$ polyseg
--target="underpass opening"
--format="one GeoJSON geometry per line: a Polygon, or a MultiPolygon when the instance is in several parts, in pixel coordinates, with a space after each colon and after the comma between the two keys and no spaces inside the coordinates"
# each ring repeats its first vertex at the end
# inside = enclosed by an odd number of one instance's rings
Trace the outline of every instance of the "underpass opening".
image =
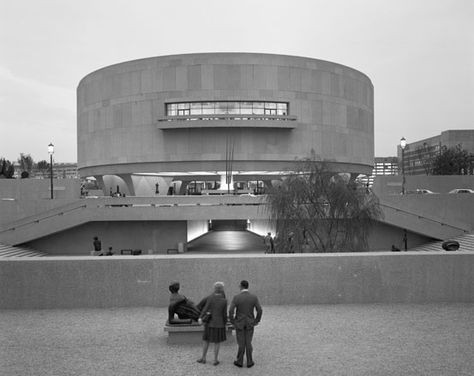
{"type": "Polygon", "coordinates": [[[211,220],[209,223],[209,232],[189,242],[187,248],[187,252],[194,253],[263,253],[265,249],[262,237],[254,233],[247,230],[248,224],[248,220],[211,220]]]}
{"type": "Polygon", "coordinates": [[[209,230],[220,231],[246,231],[247,229],[247,220],[212,220],[209,224],[209,230]]]}

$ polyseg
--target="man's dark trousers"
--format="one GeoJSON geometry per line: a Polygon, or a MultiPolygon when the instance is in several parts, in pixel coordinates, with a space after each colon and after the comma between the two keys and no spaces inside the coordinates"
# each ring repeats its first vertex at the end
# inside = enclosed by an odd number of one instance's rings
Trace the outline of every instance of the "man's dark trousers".
{"type": "Polygon", "coordinates": [[[254,330],[254,328],[246,326],[242,329],[236,329],[236,338],[238,345],[237,362],[242,366],[243,362],[244,351],[245,353],[248,365],[253,363],[252,353],[253,349],[252,345],[252,341],[254,330]]]}

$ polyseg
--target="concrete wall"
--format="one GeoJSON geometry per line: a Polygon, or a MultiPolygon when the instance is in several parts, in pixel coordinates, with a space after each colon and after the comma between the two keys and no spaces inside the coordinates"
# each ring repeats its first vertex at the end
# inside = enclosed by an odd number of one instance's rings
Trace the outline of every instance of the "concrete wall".
{"type": "MultiPolygon", "coordinates": [[[[427,189],[442,194],[446,194],[450,191],[457,188],[469,188],[474,189],[474,175],[448,175],[444,176],[424,175],[406,175],[406,180],[405,187],[406,191],[412,191],[418,189],[427,189]]],[[[373,188],[374,192],[378,195],[400,195],[402,183],[402,176],[376,176],[373,188]]]]}
{"type": "MultiPolygon", "coordinates": [[[[92,248],[92,237],[97,236],[101,239],[104,250],[111,246],[117,255],[121,249],[141,249],[145,253],[152,249],[153,254],[165,254],[168,248],[177,248],[178,242],[187,242],[205,234],[208,228],[208,220],[200,221],[114,221],[90,222],[22,244],[52,255],[70,256],[89,255],[92,248]]],[[[376,223],[369,236],[369,251],[390,251],[392,244],[403,250],[403,229],[381,223],[376,223]]],[[[269,231],[275,236],[275,230],[267,220],[257,220],[252,222],[249,230],[263,236],[269,231]]],[[[407,231],[408,245],[409,249],[435,239],[407,231]]]]}
{"type": "MultiPolygon", "coordinates": [[[[0,199],[23,199],[26,197],[38,199],[50,199],[50,179],[0,179],[0,199]]],[[[53,191],[55,199],[76,199],[80,197],[80,179],[53,179],[53,191]]]]}
{"type": "Polygon", "coordinates": [[[50,181],[46,179],[0,179],[0,225],[14,221],[38,213],[45,212],[49,210],[78,200],[80,196],[80,180],[76,179],[53,179],[53,187],[54,201],[50,197],[50,181]]]}
{"type": "Polygon", "coordinates": [[[399,209],[404,210],[454,225],[473,228],[474,224],[474,194],[448,194],[447,192],[455,188],[474,188],[474,176],[471,175],[467,176],[406,176],[407,190],[413,190],[417,188],[425,188],[440,193],[435,195],[429,194],[412,194],[400,195],[401,177],[394,176],[386,177],[377,177],[373,188],[380,200],[381,204],[390,205],[399,209]]]}
{"type": "Polygon", "coordinates": [[[183,294],[196,301],[210,292],[213,282],[220,280],[226,284],[226,293],[229,298],[238,291],[238,284],[241,279],[249,279],[251,290],[258,294],[263,305],[341,303],[375,303],[379,302],[402,303],[459,302],[474,302],[474,253],[409,253],[400,253],[305,255],[217,256],[202,257],[189,255],[128,257],[124,256],[69,258],[56,257],[29,259],[0,259],[0,309],[72,308],[85,307],[167,306],[169,301],[168,285],[173,281],[180,281],[183,294]]]}
{"type": "Polygon", "coordinates": [[[366,75],[349,67],[325,61],[300,57],[264,54],[226,53],[209,53],[155,57],[121,63],[97,70],[82,79],[77,90],[78,114],[78,165],[82,176],[112,174],[148,173],[168,171],[225,171],[226,138],[230,135],[235,143],[233,170],[256,171],[272,170],[278,171],[294,165],[295,158],[307,157],[312,150],[323,159],[339,162],[343,171],[370,173],[373,163],[373,85],[366,75]],[[212,120],[197,128],[199,121],[178,122],[176,129],[161,129],[157,119],[165,117],[165,104],[195,101],[273,101],[289,103],[290,116],[297,116],[292,129],[282,125],[290,121],[276,121],[272,126],[264,121],[233,121],[230,127],[223,121],[212,120]]]}
{"type": "MultiPolygon", "coordinates": [[[[84,199],[72,198],[80,195],[78,181],[66,179],[55,181],[55,185],[66,188],[62,191],[66,198],[41,198],[41,193],[47,193],[48,182],[43,180],[25,179],[23,180],[0,180],[0,240],[9,244],[20,244],[35,238],[29,236],[36,233],[32,226],[41,227],[47,232],[38,233],[37,238],[55,232],[56,233],[32,242],[29,244],[54,254],[69,255],[83,255],[90,251],[90,240],[94,235],[107,236],[116,240],[110,244],[114,249],[131,248],[151,249],[158,253],[166,252],[166,248],[175,248],[177,242],[189,240],[202,234],[209,219],[250,219],[250,230],[263,235],[268,231],[274,234],[275,230],[268,221],[268,215],[262,206],[241,204],[261,204],[260,197],[240,196],[168,196],[142,197],[84,199]],[[16,232],[24,232],[10,242],[9,233],[2,232],[2,228],[19,219],[32,222],[31,227],[17,227],[16,232]],[[185,224],[188,220],[201,224],[188,228],[187,236],[181,231],[168,231],[166,221],[185,224]],[[63,216],[64,208],[75,204],[88,206],[82,211],[68,211],[63,216]],[[137,221],[141,223],[150,222],[150,224],[129,224],[137,221]],[[65,225],[71,228],[62,234],[65,225]],[[55,209],[56,218],[50,217],[55,209]],[[91,221],[86,226],[82,225],[85,221],[91,221]],[[127,231],[127,226],[134,231],[127,231]],[[54,218],[57,226],[52,223],[54,218]],[[80,221],[75,221],[81,215],[80,221]]],[[[441,222],[440,227],[447,229],[449,224],[469,229],[474,225],[474,195],[465,194],[453,195],[444,194],[434,195],[410,195],[388,194],[387,190],[394,187],[390,183],[397,182],[395,176],[385,179],[377,178],[378,186],[374,187],[380,195],[381,203],[412,213],[408,219],[400,223],[378,224],[371,233],[369,242],[370,250],[389,250],[392,244],[399,246],[403,235],[403,226],[413,230],[418,226],[428,226],[417,216],[424,216],[441,222]]],[[[472,175],[458,177],[424,177],[427,182],[434,182],[439,185],[448,183],[451,188],[472,181],[472,175]]],[[[444,236],[441,231],[424,232],[420,230],[426,237],[409,232],[409,247],[416,246],[434,238],[445,239],[452,236],[444,236]]]]}
{"type": "MultiPolygon", "coordinates": [[[[248,196],[168,196],[160,195],[153,197],[137,197],[115,198],[109,197],[69,200],[43,200],[47,207],[39,206],[39,200],[35,200],[34,196],[19,200],[11,201],[0,201],[0,242],[13,245],[27,242],[50,234],[57,233],[90,222],[175,221],[221,219],[244,219],[265,218],[269,216],[261,207],[261,196],[254,197],[248,196]]],[[[155,248],[153,244],[147,247],[155,248]]]]}
{"type": "Polygon", "coordinates": [[[188,242],[199,237],[208,232],[209,228],[209,220],[203,220],[199,221],[191,220],[192,221],[187,221],[187,240],[188,242]]]}
{"type": "Polygon", "coordinates": [[[92,242],[93,236],[98,236],[102,243],[102,248],[105,249],[112,246],[114,254],[119,254],[121,249],[141,249],[143,253],[147,253],[149,249],[155,254],[166,254],[167,249],[172,248],[177,248],[178,242],[187,242],[187,225],[186,221],[112,221],[110,222],[92,222],[79,226],[26,243],[25,245],[52,255],[89,255],[93,249],[92,242]]]}
{"type": "Polygon", "coordinates": [[[264,236],[269,232],[271,232],[273,237],[276,233],[276,226],[274,222],[268,219],[253,219],[252,221],[251,219],[249,226],[248,225],[248,230],[257,234],[264,236]]]}
{"type": "MultiPolygon", "coordinates": [[[[403,240],[404,234],[404,229],[399,227],[392,226],[378,221],[371,230],[368,243],[370,251],[390,251],[392,244],[404,251],[404,244],[403,240]]],[[[436,240],[432,238],[415,233],[409,230],[407,230],[407,245],[408,249],[436,240]]]]}

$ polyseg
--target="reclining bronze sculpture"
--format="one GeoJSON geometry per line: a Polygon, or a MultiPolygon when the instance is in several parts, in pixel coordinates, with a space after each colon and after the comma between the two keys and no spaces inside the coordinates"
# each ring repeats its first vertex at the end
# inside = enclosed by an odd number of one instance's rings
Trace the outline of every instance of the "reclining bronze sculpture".
{"type": "Polygon", "coordinates": [[[201,311],[206,301],[206,297],[196,306],[192,301],[188,299],[183,295],[179,294],[180,285],[179,282],[173,282],[169,287],[169,291],[171,292],[170,299],[170,303],[168,309],[168,322],[170,325],[181,324],[190,324],[194,321],[198,320],[201,311]],[[178,318],[175,317],[176,314],[178,318]]]}

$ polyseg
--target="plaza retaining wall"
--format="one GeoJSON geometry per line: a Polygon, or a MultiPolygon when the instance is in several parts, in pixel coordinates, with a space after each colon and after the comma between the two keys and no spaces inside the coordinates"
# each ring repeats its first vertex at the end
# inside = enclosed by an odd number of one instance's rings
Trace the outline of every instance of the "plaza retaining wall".
{"type": "Polygon", "coordinates": [[[163,307],[168,306],[169,298],[168,285],[175,280],[181,282],[181,292],[189,298],[197,301],[210,292],[214,281],[224,281],[228,298],[238,292],[238,284],[241,279],[249,279],[251,290],[257,293],[263,305],[304,304],[395,303],[470,302],[474,302],[474,253],[458,252],[449,253],[416,253],[412,252],[394,253],[264,255],[200,255],[80,257],[52,257],[29,259],[0,259],[0,309],[35,309],[90,308],[152,306],[163,307]]]}

